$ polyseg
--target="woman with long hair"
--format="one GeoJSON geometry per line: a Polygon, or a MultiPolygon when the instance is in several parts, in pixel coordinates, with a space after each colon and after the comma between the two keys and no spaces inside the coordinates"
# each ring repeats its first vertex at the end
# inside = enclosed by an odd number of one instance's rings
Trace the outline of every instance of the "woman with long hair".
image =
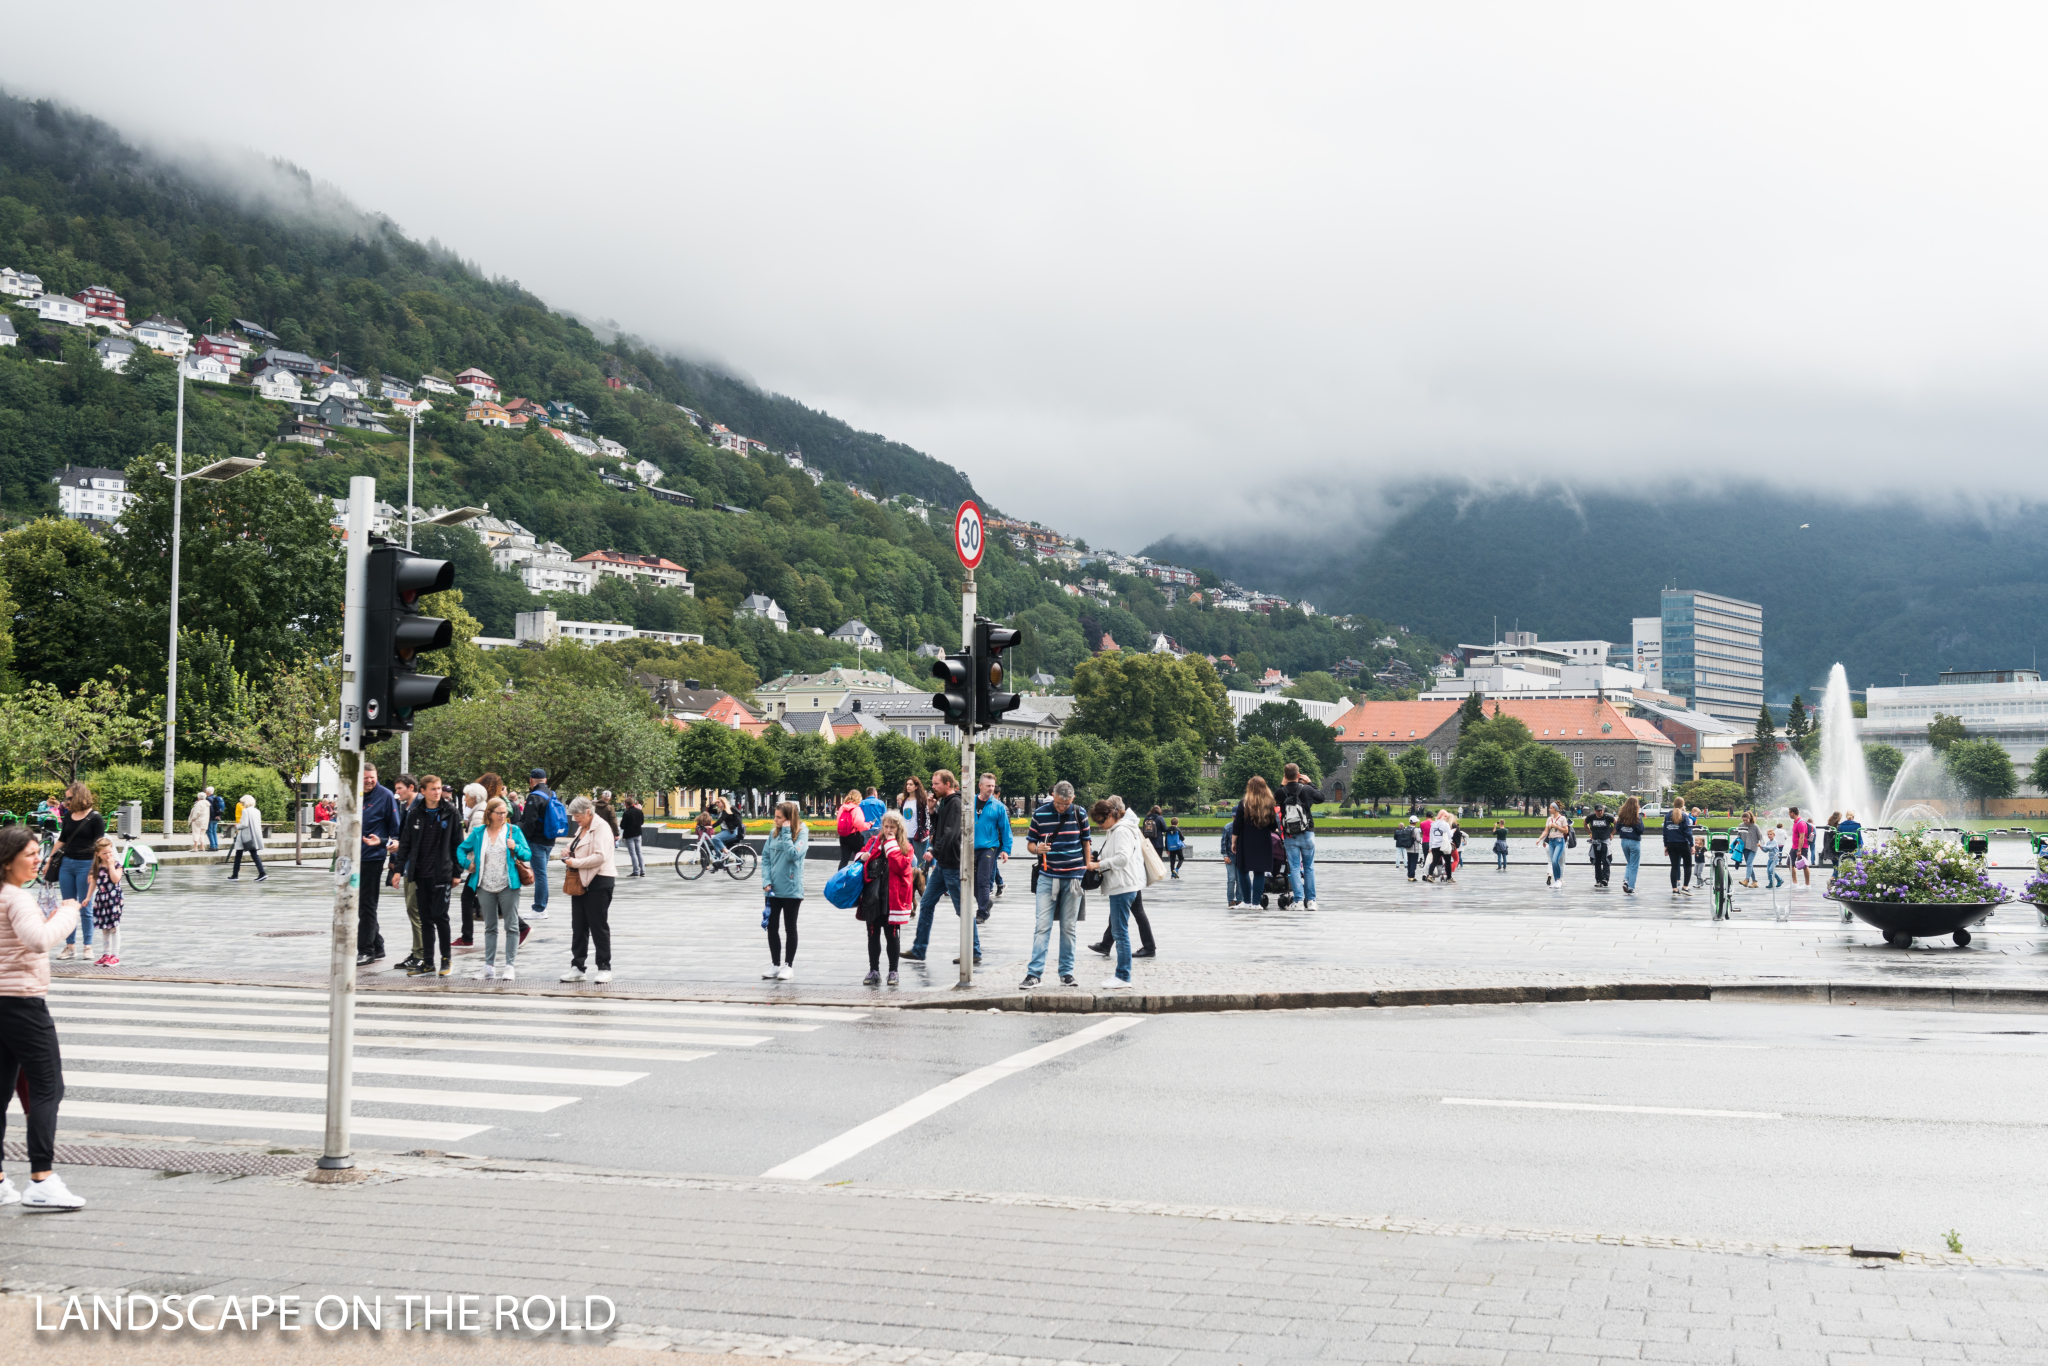
{"type": "Polygon", "coordinates": [[[77,899],[65,898],[47,918],[26,886],[37,878],[39,851],[36,830],[28,825],[0,827],[0,1138],[4,1138],[6,1110],[19,1074],[26,1072],[25,1114],[30,1185],[22,1192],[0,1172],[0,1206],[20,1202],[29,1210],[74,1210],[84,1205],[52,1171],[59,1109],[64,1093],[59,1038],[47,1004],[50,975],[49,951],[77,922],[81,909],[77,899]]]}
{"type": "Polygon", "coordinates": [[[839,867],[843,868],[863,849],[870,824],[861,809],[862,793],[857,789],[849,789],[842,798],[837,813],[837,831],[840,847],[839,867]]]}
{"type": "Polygon", "coordinates": [[[899,983],[900,928],[909,921],[916,901],[914,882],[916,861],[907,833],[907,825],[900,812],[888,812],[882,817],[874,847],[864,856],[870,859],[869,876],[885,875],[888,881],[885,908],[865,922],[870,970],[863,985],[881,985],[880,960],[883,943],[887,945],[889,964],[887,984],[893,986],[899,983]]]}
{"type": "Polygon", "coordinates": [[[902,794],[900,809],[913,850],[919,862],[923,861],[930,837],[928,797],[925,787],[916,776],[912,775],[906,781],[902,794]]]}
{"type": "Polygon", "coordinates": [[[1641,858],[1641,843],[1644,831],[1639,800],[1632,796],[1624,801],[1616,818],[1615,834],[1620,843],[1625,862],[1624,883],[1624,894],[1633,894],[1641,858]]]}
{"type": "Polygon", "coordinates": [[[1564,814],[1559,803],[1554,801],[1549,804],[1549,810],[1542,836],[1549,854],[1550,870],[1545,885],[1555,887],[1561,884],[1564,856],[1572,824],[1569,817],[1564,814]]]}
{"type": "Polygon", "coordinates": [[[532,851],[520,828],[509,820],[509,806],[501,796],[484,800],[482,823],[466,833],[455,854],[458,867],[465,871],[464,890],[474,896],[484,928],[484,962],[474,975],[479,980],[494,980],[499,932],[503,929],[505,946],[504,981],[516,980],[516,952],[522,936],[518,906],[520,889],[531,880],[532,851]]]}
{"type": "Polygon", "coordinates": [[[772,962],[763,979],[790,980],[798,944],[797,916],[805,891],[804,867],[808,851],[809,831],[795,802],[784,801],[774,808],[772,832],[760,856],[762,881],[767,907],[765,927],[772,962]]]}
{"type": "MultiPolygon", "coordinates": [[[[49,862],[43,873],[44,881],[56,883],[63,899],[85,903],[88,893],[90,868],[98,841],[107,833],[104,817],[95,810],[95,796],[83,781],[74,781],[66,790],[59,812],[60,828],[49,862]]],[[[89,917],[83,917],[77,929],[87,950],[92,946],[94,925],[89,917]]],[[[66,938],[64,950],[57,956],[68,959],[74,956],[73,938],[66,938]]]]}
{"type": "Polygon", "coordinates": [[[1237,886],[1231,902],[1232,908],[1245,903],[1265,906],[1265,882],[1273,867],[1273,834],[1278,828],[1276,804],[1271,788],[1263,777],[1255,774],[1248,781],[1242,798],[1235,810],[1229,826],[1229,861],[1237,876],[1237,886]]]}

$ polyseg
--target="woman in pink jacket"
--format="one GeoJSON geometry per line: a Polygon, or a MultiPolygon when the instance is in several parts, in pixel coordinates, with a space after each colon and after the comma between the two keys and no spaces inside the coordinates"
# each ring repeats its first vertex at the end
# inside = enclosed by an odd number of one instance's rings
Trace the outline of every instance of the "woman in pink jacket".
{"type": "Polygon", "coordinates": [[[39,869],[38,844],[30,827],[18,825],[0,828],[0,1139],[4,1139],[6,1101],[15,1092],[17,1074],[26,1072],[28,1086],[25,1104],[30,1183],[25,1193],[0,1173],[0,1206],[19,1202],[36,1212],[79,1209],[85,1204],[53,1172],[56,1125],[64,1090],[58,1036],[46,1003],[50,979],[49,952],[79,925],[79,901],[67,898],[46,918],[27,888],[39,869]]]}

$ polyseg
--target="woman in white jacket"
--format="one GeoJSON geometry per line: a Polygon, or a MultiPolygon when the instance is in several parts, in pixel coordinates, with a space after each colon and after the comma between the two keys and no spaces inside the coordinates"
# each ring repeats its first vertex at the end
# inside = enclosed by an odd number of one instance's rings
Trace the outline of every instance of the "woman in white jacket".
{"type": "Polygon", "coordinates": [[[1116,946],[1116,973],[1102,984],[1102,990],[1130,989],[1132,959],[1129,931],[1129,910],[1136,895],[1144,888],[1146,877],[1142,846],[1145,840],[1137,823],[1120,821],[1121,805],[1105,798],[1092,806],[1089,818],[1101,833],[1099,854],[1091,844],[1087,866],[1102,873],[1102,890],[1110,899],[1110,930],[1116,946]]]}

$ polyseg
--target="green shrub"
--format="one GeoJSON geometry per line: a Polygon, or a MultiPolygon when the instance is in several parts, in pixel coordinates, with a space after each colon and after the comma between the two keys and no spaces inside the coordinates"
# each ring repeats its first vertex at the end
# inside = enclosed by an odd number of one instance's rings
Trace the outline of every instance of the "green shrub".
{"type": "Polygon", "coordinates": [[[63,790],[63,785],[55,780],[28,780],[19,782],[0,784],[0,809],[23,817],[41,801],[47,799],[54,802],[63,790]]]}
{"type": "MultiPolygon", "coordinates": [[[[188,812],[202,787],[209,784],[228,801],[229,809],[244,793],[253,795],[267,822],[282,822],[290,818],[289,793],[277,772],[251,763],[233,762],[214,765],[207,770],[205,785],[201,781],[201,766],[195,762],[179,762],[175,772],[173,806],[174,830],[184,834],[188,812]]],[[[147,828],[161,831],[163,789],[161,768],[136,765],[115,765],[84,775],[94,793],[98,809],[110,817],[124,801],[141,801],[147,828]]]]}

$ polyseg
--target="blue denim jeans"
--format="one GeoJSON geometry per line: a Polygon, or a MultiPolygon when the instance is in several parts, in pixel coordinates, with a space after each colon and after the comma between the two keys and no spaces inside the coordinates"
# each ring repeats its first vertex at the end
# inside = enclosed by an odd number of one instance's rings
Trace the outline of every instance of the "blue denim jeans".
{"type": "Polygon", "coordinates": [[[82,931],[85,946],[93,943],[93,925],[90,909],[86,902],[90,887],[89,875],[91,866],[89,860],[63,858],[59,868],[59,886],[61,899],[80,901],[80,928],[67,937],[66,944],[74,943],[82,931]]]}
{"type": "Polygon", "coordinates": [[[208,824],[207,835],[209,846],[209,851],[218,851],[218,834],[219,824],[218,820],[210,820],[208,824]]]}
{"type": "Polygon", "coordinates": [[[1561,881],[1566,847],[1566,841],[1562,838],[1554,838],[1546,840],[1548,848],[1551,867],[1551,874],[1554,880],[1561,881]]]}
{"type": "Polygon", "coordinates": [[[1026,974],[1033,977],[1042,977],[1057,905],[1057,916],[1060,931],[1058,964],[1061,977],[1072,975],[1075,949],[1075,926],[1082,895],[1080,876],[1058,877],[1041,874],[1038,880],[1032,956],[1026,974]]]}
{"type": "Polygon", "coordinates": [[[1129,930],[1130,908],[1138,893],[1132,892],[1110,895],[1109,930],[1116,947],[1116,962],[1115,975],[1119,980],[1127,982],[1131,980],[1132,955],[1129,930]]]}
{"type": "Polygon", "coordinates": [[[1771,889],[1784,885],[1784,880],[1780,877],[1778,870],[1780,861],[1778,850],[1774,848],[1767,852],[1767,884],[1771,889]]]}
{"type": "Polygon", "coordinates": [[[1625,870],[1624,885],[1626,889],[1632,890],[1636,882],[1641,856],[1641,841],[1625,840],[1621,843],[1625,861],[1625,870]]]}
{"type": "Polygon", "coordinates": [[[1267,875],[1253,870],[1233,867],[1236,883],[1234,895],[1238,901],[1255,906],[1259,904],[1264,893],[1267,875]]]}
{"type": "Polygon", "coordinates": [[[1307,831],[1299,835],[1286,837],[1284,843],[1291,892],[1296,901],[1312,900],[1316,898],[1315,876],[1314,872],[1315,840],[1313,831],[1307,831]]]}
{"type": "Polygon", "coordinates": [[[534,891],[532,909],[535,914],[543,913],[547,908],[549,900],[548,865],[554,845],[553,840],[536,840],[529,841],[532,854],[531,864],[534,876],[534,891]]]}
{"type": "MultiPolygon", "coordinates": [[[[961,909],[961,891],[958,867],[941,868],[934,864],[926,869],[926,888],[920,905],[917,927],[911,953],[914,958],[924,958],[932,930],[935,911],[940,895],[950,895],[957,916],[961,909]]],[[[974,932],[973,952],[976,959],[982,955],[977,922],[974,932]]]]}

